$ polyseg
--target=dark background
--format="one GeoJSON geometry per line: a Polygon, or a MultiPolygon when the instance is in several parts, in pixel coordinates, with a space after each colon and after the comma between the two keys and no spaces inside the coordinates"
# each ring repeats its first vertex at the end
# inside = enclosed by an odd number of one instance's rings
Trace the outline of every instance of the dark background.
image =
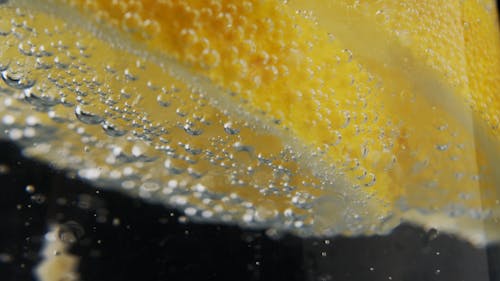
{"type": "Polygon", "coordinates": [[[49,223],[58,221],[79,238],[72,248],[72,252],[81,256],[80,272],[83,281],[217,280],[300,280],[337,281],[346,280],[463,281],[500,281],[500,245],[493,245],[486,248],[478,249],[454,237],[432,230],[427,232],[417,227],[402,225],[386,236],[351,238],[337,237],[330,239],[301,239],[290,235],[273,240],[261,231],[244,230],[234,226],[200,224],[188,222],[180,223],[178,213],[160,206],[148,204],[119,194],[96,189],[53,169],[47,165],[24,158],[14,144],[0,141],[0,281],[32,280],[32,267],[41,260],[38,253],[49,223]],[[34,185],[35,193],[26,192],[26,185],[34,185]]]}
{"type": "Polygon", "coordinates": [[[32,280],[32,268],[40,261],[39,252],[43,237],[50,222],[58,222],[78,238],[71,251],[82,257],[79,270],[83,281],[224,280],[298,280],[339,281],[343,280],[472,281],[500,280],[500,244],[478,249],[454,237],[432,230],[427,232],[417,227],[406,225],[398,227],[391,235],[354,238],[337,237],[330,239],[302,239],[291,236],[272,239],[262,231],[241,229],[234,226],[179,222],[179,214],[162,206],[149,204],[120,194],[97,189],[48,166],[23,157],[15,144],[0,141],[0,222],[0,281],[32,280]],[[33,185],[35,192],[26,192],[27,185],[33,185]]]}

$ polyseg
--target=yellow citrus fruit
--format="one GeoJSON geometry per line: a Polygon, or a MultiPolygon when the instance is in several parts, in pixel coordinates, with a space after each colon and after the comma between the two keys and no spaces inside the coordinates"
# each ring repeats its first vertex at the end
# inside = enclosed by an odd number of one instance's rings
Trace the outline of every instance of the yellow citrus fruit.
{"type": "MultiPolygon", "coordinates": [[[[65,111],[84,127],[84,134],[77,131],[80,126],[54,125],[64,135],[60,142],[71,147],[65,153],[79,158],[75,165],[81,176],[96,181],[111,182],[134,194],[182,208],[193,217],[232,221],[249,225],[294,229],[299,233],[312,234],[385,232],[400,220],[422,221],[421,215],[434,215],[443,221],[442,213],[475,226],[471,221],[487,222],[486,228],[496,230],[499,207],[500,97],[500,33],[494,1],[345,1],[277,1],[73,0],[20,2],[33,16],[19,15],[14,29],[22,29],[25,24],[32,29],[26,37],[10,34],[13,45],[28,57],[67,57],[67,68],[46,68],[44,76],[50,73],[45,88],[34,90],[42,79],[36,77],[36,84],[21,90],[30,102],[44,89],[65,89],[69,93],[55,94],[54,100],[69,100],[65,110],[46,110],[54,115],[65,111]],[[47,46],[53,47],[52,56],[42,55],[47,46]],[[102,157],[103,151],[111,152],[112,157],[102,157]],[[73,43],[76,53],[66,52],[73,43]],[[45,32],[50,25],[62,27],[45,32]],[[97,172],[92,166],[104,168],[97,172]]],[[[10,17],[17,10],[5,8],[1,17],[10,17]]],[[[489,231],[476,240],[488,240],[494,231],[489,231]]],[[[59,160],[62,167],[71,167],[67,160],[59,160]]]]}

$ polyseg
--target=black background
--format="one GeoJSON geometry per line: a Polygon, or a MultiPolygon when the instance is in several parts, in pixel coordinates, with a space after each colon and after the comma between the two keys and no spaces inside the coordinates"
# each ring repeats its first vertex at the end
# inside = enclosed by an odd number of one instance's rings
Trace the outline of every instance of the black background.
{"type": "Polygon", "coordinates": [[[428,232],[408,225],[399,226],[391,235],[354,238],[337,237],[329,240],[328,244],[322,239],[302,239],[291,236],[274,239],[270,238],[261,231],[244,230],[234,226],[190,223],[180,223],[176,212],[157,205],[146,204],[118,193],[96,189],[38,162],[23,157],[14,144],[0,142],[0,163],[4,167],[0,177],[2,191],[0,199],[0,253],[7,253],[12,257],[12,261],[0,264],[0,280],[31,280],[33,267],[39,260],[38,252],[49,222],[57,222],[72,228],[79,238],[71,251],[82,257],[80,270],[84,281],[131,280],[135,281],[162,280],[401,280],[430,280],[473,281],[500,280],[500,245],[478,249],[461,240],[432,230],[428,232]],[[31,184],[36,188],[34,193],[26,192],[26,186],[31,184]],[[98,217],[103,217],[103,210],[107,210],[107,222],[99,221],[98,217]],[[112,223],[112,218],[120,218],[120,226],[112,223]],[[56,198],[65,198],[67,202],[63,205],[56,198]]]}

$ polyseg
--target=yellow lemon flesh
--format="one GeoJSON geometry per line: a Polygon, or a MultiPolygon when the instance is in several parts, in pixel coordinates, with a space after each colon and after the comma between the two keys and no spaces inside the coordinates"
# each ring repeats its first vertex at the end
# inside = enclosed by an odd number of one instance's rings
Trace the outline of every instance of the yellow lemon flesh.
{"type": "Polygon", "coordinates": [[[305,234],[367,234],[387,231],[402,218],[422,222],[421,215],[450,215],[470,226],[471,236],[478,241],[495,239],[499,206],[497,169],[499,145],[500,40],[495,5],[487,1],[453,1],[438,5],[431,1],[380,2],[340,1],[138,1],[62,0],[58,1],[21,1],[22,10],[8,6],[2,10],[2,19],[13,17],[7,45],[2,49],[2,77],[12,93],[4,99],[17,105],[6,104],[8,136],[21,143],[32,143],[16,121],[27,116],[26,101],[37,109],[35,119],[61,134],[61,139],[48,138],[46,146],[28,147],[33,155],[42,156],[66,168],[76,167],[81,176],[90,180],[115,185],[133,194],[181,208],[190,216],[292,230],[305,234]],[[484,223],[487,231],[479,235],[476,221],[484,223]],[[73,158],[55,159],[54,154],[73,158]]]}

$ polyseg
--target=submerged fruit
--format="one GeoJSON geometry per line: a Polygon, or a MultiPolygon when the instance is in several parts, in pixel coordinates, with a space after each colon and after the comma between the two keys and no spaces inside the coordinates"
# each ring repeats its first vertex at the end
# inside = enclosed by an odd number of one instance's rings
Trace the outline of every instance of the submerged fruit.
{"type": "Polygon", "coordinates": [[[3,8],[1,18],[12,18],[12,32],[6,33],[9,43],[2,51],[2,77],[8,85],[5,108],[10,138],[28,144],[35,142],[25,136],[26,127],[17,121],[28,113],[29,104],[37,109],[36,119],[62,138],[40,134],[47,146],[27,147],[28,151],[65,167],[78,170],[79,175],[92,181],[122,188],[130,193],[178,207],[193,217],[235,222],[246,225],[293,229],[302,234],[366,234],[387,231],[402,219],[421,220],[421,214],[465,222],[477,241],[496,239],[484,235],[498,235],[498,157],[499,153],[498,118],[500,103],[495,95],[499,88],[500,43],[497,18],[489,6],[472,1],[454,1],[434,8],[431,2],[375,3],[316,1],[207,1],[138,1],[63,0],[59,1],[20,1],[30,9],[3,8]],[[475,223],[484,221],[488,230],[478,238],[475,223]],[[479,38],[489,47],[483,52],[470,38],[479,38]],[[477,28],[477,18],[483,21],[486,29],[477,28]],[[60,160],[54,153],[68,157],[60,160]],[[79,22],[87,28],[76,28],[79,22]],[[357,36],[366,36],[368,43],[357,36]]]}

